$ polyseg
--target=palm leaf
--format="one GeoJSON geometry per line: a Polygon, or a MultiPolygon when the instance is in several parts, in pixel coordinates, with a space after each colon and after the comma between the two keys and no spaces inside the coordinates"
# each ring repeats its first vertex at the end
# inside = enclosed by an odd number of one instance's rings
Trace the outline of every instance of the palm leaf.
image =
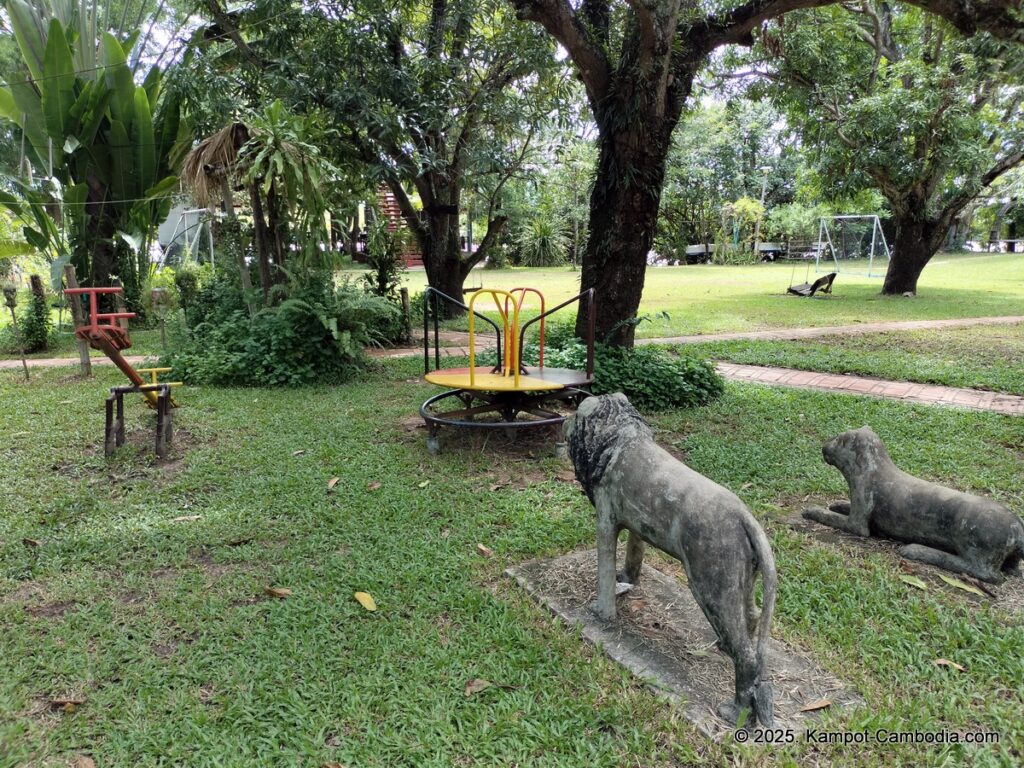
{"type": "Polygon", "coordinates": [[[43,78],[46,43],[45,29],[41,18],[37,12],[23,0],[8,0],[6,7],[10,20],[11,27],[25,62],[33,79],[37,81],[43,78]]]}
{"type": "Polygon", "coordinates": [[[53,163],[61,162],[64,142],[70,131],[71,111],[75,103],[75,78],[71,49],[59,21],[55,17],[50,23],[44,62],[44,80],[40,83],[41,97],[41,105],[47,132],[55,147],[53,163]]]}
{"type": "Polygon", "coordinates": [[[148,94],[144,88],[140,86],[135,90],[135,100],[134,119],[131,125],[135,156],[134,160],[133,197],[137,196],[157,182],[156,153],[152,118],[148,94]]]}

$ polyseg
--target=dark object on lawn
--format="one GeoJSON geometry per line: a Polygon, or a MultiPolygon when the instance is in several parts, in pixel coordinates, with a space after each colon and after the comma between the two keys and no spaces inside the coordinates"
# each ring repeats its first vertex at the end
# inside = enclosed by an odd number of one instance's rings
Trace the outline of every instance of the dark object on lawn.
{"type": "Polygon", "coordinates": [[[638,583],[646,542],[682,561],[693,596],[717,634],[720,648],[732,659],[735,669],[735,698],[718,706],[718,714],[734,724],[744,709],[749,713],[744,725],[772,725],[772,688],[763,678],[763,660],[776,596],[777,578],[772,552],[765,533],[738,496],[681,463],[653,441],[652,431],[622,393],[585,399],[563,427],[578,480],[597,510],[598,589],[593,609],[604,620],[616,619],[616,580],[633,585],[638,583]],[[622,528],[630,530],[624,571],[616,575],[616,541],[622,528]],[[754,602],[754,580],[759,570],[763,581],[763,610],[759,612],[754,602]]]}
{"type": "Polygon", "coordinates": [[[124,393],[142,393],[148,397],[154,392],[156,400],[156,429],[155,450],[157,457],[165,458],[167,445],[173,441],[173,436],[171,386],[167,382],[157,384],[129,385],[110,388],[111,393],[106,401],[104,451],[107,458],[125,442],[124,393]]]}
{"type": "Polygon", "coordinates": [[[830,294],[832,293],[832,285],[837,273],[834,272],[817,279],[812,283],[806,283],[789,287],[786,292],[800,296],[808,297],[812,296],[819,291],[830,294]]]}
{"type": "Polygon", "coordinates": [[[1024,524],[1014,513],[992,500],[954,490],[912,476],[895,467],[881,439],[866,425],[858,430],[850,430],[825,443],[822,450],[824,460],[842,473],[850,488],[850,501],[830,505],[829,510],[810,508],[803,511],[803,517],[835,528],[866,537],[873,533],[910,543],[898,550],[902,556],[952,571],[958,571],[990,583],[1001,583],[1007,575],[1016,572],[1024,555],[1024,524]]]}

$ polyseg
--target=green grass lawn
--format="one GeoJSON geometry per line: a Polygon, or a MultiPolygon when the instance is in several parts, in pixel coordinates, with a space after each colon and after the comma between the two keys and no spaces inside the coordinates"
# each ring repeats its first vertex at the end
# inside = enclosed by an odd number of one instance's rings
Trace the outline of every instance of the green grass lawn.
{"type": "Polygon", "coordinates": [[[1024,324],[896,332],[848,336],[830,335],[815,339],[774,342],[762,341],[728,341],[686,345],[686,352],[710,358],[754,365],[780,366],[814,371],[857,374],[889,379],[984,389],[1024,396],[1024,324]]]}
{"type": "MultiPolygon", "coordinates": [[[[643,338],[777,328],[822,326],[869,322],[1024,314],[1024,254],[939,254],[925,270],[921,279],[919,296],[913,299],[880,296],[881,280],[843,273],[837,278],[833,296],[807,299],[784,294],[791,282],[801,283],[807,275],[807,265],[785,263],[744,266],[708,266],[652,267],[647,270],[641,313],[652,317],[638,326],[637,336],[643,338]]],[[[539,288],[552,306],[578,293],[579,272],[567,268],[551,269],[514,268],[502,270],[475,270],[465,285],[506,289],[524,285],[539,288]]],[[[134,354],[158,355],[160,351],[159,331],[148,330],[132,332],[134,354]]],[[[73,338],[62,335],[56,347],[35,357],[74,356],[73,338]]],[[[407,271],[404,282],[414,293],[423,289],[426,279],[423,270],[407,271]]],[[[0,330],[10,323],[9,313],[1,312],[0,330]]],[[[0,358],[15,358],[14,350],[0,349],[0,358]]],[[[572,322],[574,309],[560,315],[565,322],[572,322]]],[[[363,273],[358,269],[343,274],[353,278],[363,273]]],[[[813,264],[808,277],[814,280],[813,264]]]]}
{"type": "MultiPolygon", "coordinates": [[[[130,332],[132,347],[124,354],[158,357],[162,354],[161,340],[159,329],[135,329],[130,332]]],[[[73,333],[69,330],[54,334],[54,343],[46,350],[25,355],[29,359],[56,358],[73,358],[77,362],[78,352],[73,333]]],[[[0,346],[0,359],[20,359],[17,350],[8,346],[0,346]]],[[[102,352],[95,350],[90,350],[90,355],[95,358],[105,357],[102,352]]]]}
{"type": "MultiPolygon", "coordinates": [[[[1024,254],[938,254],[923,272],[917,298],[881,297],[881,279],[842,274],[836,279],[833,295],[807,299],[785,294],[789,284],[805,282],[807,264],[769,263],[746,266],[697,265],[647,268],[641,314],[668,313],[668,319],[657,318],[638,326],[637,336],[643,338],[789,327],[823,326],[867,322],[1024,314],[1024,254]]],[[[475,270],[466,282],[466,287],[479,286],[503,289],[526,285],[541,290],[552,305],[578,293],[579,272],[567,268],[551,269],[514,268],[502,270],[475,270]]],[[[414,292],[424,289],[426,277],[421,270],[407,272],[404,283],[414,292]]],[[[815,279],[813,263],[808,278],[815,279]]]]}
{"type": "Polygon", "coordinates": [[[677,710],[548,616],[502,574],[510,563],[593,545],[593,517],[588,502],[543,444],[513,445],[445,434],[443,454],[428,456],[415,408],[434,388],[417,382],[418,360],[392,361],[348,386],[290,390],[184,389],[175,452],[167,463],[152,459],[150,416],[138,402],[129,404],[130,444],[109,461],[102,457],[102,397],[118,376],[108,369],[86,383],[61,370],[41,372],[27,385],[13,372],[0,372],[3,424],[0,457],[0,765],[65,765],[74,754],[91,754],[98,765],[514,765],[614,766],[821,765],[1016,765],[1024,754],[1024,622],[929,576],[927,592],[902,583],[900,564],[889,554],[821,543],[784,522],[803,502],[841,496],[842,478],[820,460],[820,442],[846,428],[871,423],[906,470],[995,496],[1019,512],[1024,510],[1024,433],[1020,419],[844,396],[733,385],[712,407],[654,417],[659,439],[685,456],[692,466],[739,493],[766,525],[781,573],[774,633],[817,657],[862,692],[867,708],[825,717],[834,729],[996,730],[1003,740],[994,748],[780,746],[766,751],[709,743],[690,728],[677,710]],[[372,593],[380,609],[369,614],[351,597],[356,590],[372,593]],[[465,683],[477,677],[495,684],[480,694],[464,696],[465,683]],[[72,713],[49,706],[61,697],[83,700],[72,713]],[[963,673],[933,665],[942,656],[966,667],[963,673]],[[268,585],[292,590],[286,600],[269,597],[268,585]]]}

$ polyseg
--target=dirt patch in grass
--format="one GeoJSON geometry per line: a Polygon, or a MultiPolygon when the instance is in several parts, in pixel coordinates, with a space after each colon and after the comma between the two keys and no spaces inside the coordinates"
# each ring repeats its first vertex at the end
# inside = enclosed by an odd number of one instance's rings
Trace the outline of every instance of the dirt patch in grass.
{"type": "Polygon", "coordinates": [[[893,563],[894,579],[902,575],[911,575],[920,578],[928,584],[930,589],[937,589],[948,595],[955,595],[973,605],[990,604],[1002,612],[1019,620],[1024,619],[1024,577],[1019,573],[1008,578],[1000,585],[985,583],[963,574],[949,572],[933,566],[904,558],[897,553],[902,543],[886,539],[861,537],[805,519],[797,512],[785,518],[785,522],[793,529],[829,546],[841,549],[854,556],[865,556],[871,554],[881,554],[893,563]],[[979,589],[986,594],[983,598],[944,583],[939,575],[955,578],[979,589]]]}
{"type": "Polygon", "coordinates": [[[67,613],[77,608],[78,604],[72,601],[60,601],[34,606],[27,606],[25,609],[27,613],[34,617],[41,618],[59,618],[63,616],[67,613]]]}

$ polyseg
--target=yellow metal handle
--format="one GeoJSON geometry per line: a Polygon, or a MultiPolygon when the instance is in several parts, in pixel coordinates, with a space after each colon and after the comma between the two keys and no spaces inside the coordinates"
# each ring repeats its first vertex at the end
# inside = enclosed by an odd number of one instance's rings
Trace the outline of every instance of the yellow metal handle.
{"type": "Polygon", "coordinates": [[[469,308],[470,387],[475,386],[475,341],[474,306],[477,298],[483,294],[491,295],[503,320],[505,341],[505,347],[503,365],[503,376],[508,376],[510,368],[514,377],[514,387],[519,388],[519,353],[517,344],[508,340],[518,338],[519,316],[522,300],[522,296],[518,300],[511,292],[495,289],[480,289],[470,297],[469,308]],[[513,315],[510,324],[507,309],[509,299],[513,302],[513,315]],[[506,311],[502,309],[499,296],[505,297],[506,305],[506,311]]]}

